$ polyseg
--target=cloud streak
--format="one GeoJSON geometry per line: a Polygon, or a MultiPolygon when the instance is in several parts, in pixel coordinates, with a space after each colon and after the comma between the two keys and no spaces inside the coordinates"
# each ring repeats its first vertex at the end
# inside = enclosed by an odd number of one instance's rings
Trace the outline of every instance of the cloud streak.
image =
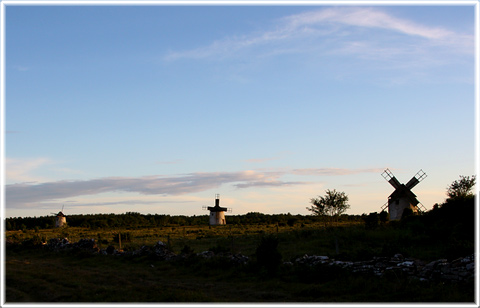
{"type": "Polygon", "coordinates": [[[195,173],[178,176],[166,177],[157,176],[131,177],[110,177],[88,180],[46,182],[37,184],[25,183],[12,184],[6,186],[6,203],[7,207],[13,207],[35,203],[74,197],[85,195],[92,195],[110,192],[133,192],[146,195],[178,195],[202,191],[218,187],[224,184],[243,182],[246,188],[250,182],[257,183],[251,185],[257,185],[262,182],[272,183],[279,175],[275,173],[260,173],[252,171],[245,171],[243,172],[227,172],[195,173]]]}
{"type": "Polygon", "coordinates": [[[382,39],[382,35],[359,35],[359,29],[388,31],[390,35],[402,35],[407,38],[416,39],[414,43],[417,51],[433,46],[442,46],[447,47],[456,52],[473,54],[473,35],[460,34],[441,27],[426,26],[409,20],[398,18],[376,8],[365,8],[337,7],[311,11],[289,16],[278,20],[270,29],[234,37],[228,37],[217,40],[206,46],[182,51],[173,51],[164,56],[164,60],[171,61],[182,59],[191,59],[222,58],[235,56],[248,51],[254,49],[257,56],[287,53],[314,53],[338,50],[359,55],[382,51],[379,55],[384,55],[390,52],[395,55],[412,53],[411,48],[406,48],[382,39]],[[356,45],[361,45],[363,48],[351,48],[356,45]]]}
{"type": "Polygon", "coordinates": [[[357,169],[353,169],[331,168],[308,168],[304,169],[294,169],[290,172],[295,175],[316,176],[335,176],[350,175],[364,173],[381,173],[386,168],[379,168],[357,169]]]}
{"type": "Polygon", "coordinates": [[[136,193],[144,195],[180,195],[196,193],[229,184],[236,188],[241,189],[256,187],[281,187],[311,184],[310,182],[298,181],[282,181],[281,177],[287,175],[306,175],[323,176],[344,175],[371,172],[378,173],[380,169],[345,169],[326,168],[322,169],[296,169],[280,171],[261,172],[252,170],[237,172],[220,172],[194,173],[175,176],[111,177],[100,178],[89,180],[59,181],[40,183],[21,183],[6,185],[6,208],[17,208],[30,207],[36,204],[46,203],[81,196],[115,192],[123,192],[136,193]]]}
{"type": "Polygon", "coordinates": [[[27,182],[46,181],[46,179],[42,177],[36,176],[32,176],[32,172],[42,167],[53,162],[49,159],[45,158],[25,159],[21,159],[5,158],[6,172],[6,180],[9,182],[27,182]]]}

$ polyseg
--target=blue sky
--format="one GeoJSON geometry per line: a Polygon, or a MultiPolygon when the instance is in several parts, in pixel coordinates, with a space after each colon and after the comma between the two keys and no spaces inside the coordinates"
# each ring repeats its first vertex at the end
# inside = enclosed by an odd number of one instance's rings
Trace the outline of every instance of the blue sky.
{"type": "Polygon", "coordinates": [[[233,215],[250,212],[308,214],[309,200],[332,188],[349,195],[350,215],[379,211],[393,189],[380,175],[388,167],[401,182],[406,182],[421,168],[429,176],[413,190],[427,209],[445,200],[446,187],[460,176],[475,174],[475,142],[474,5],[331,6],[318,4],[308,6],[278,5],[260,6],[186,6],[6,6],[5,125],[5,216],[45,216],[65,206],[65,214],[141,212],[177,215],[202,215],[202,205],[213,205],[215,193],[221,194],[221,205],[233,208],[233,215]]]}

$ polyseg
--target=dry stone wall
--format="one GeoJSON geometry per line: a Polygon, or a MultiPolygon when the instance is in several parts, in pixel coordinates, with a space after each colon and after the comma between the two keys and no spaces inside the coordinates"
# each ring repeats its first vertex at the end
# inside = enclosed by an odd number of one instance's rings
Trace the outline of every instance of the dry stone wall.
{"type": "MultiPolygon", "coordinates": [[[[371,260],[354,262],[348,261],[337,261],[326,256],[305,255],[295,260],[295,263],[311,266],[315,266],[319,264],[323,264],[331,266],[338,266],[342,268],[348,269],[355,273],[370,273],[377,276],[382,276],[390,272],[400,272],[414,278],[424,281],[431,281],[435,280],[460,282],[469,280],[474,278],[475,270],[475,257],[473,254],[469,256],[457,259],[450,262],[445,259],[440,259],[427,263],[421,260],[412,258],[405,258],[400,254],[395,254],[392,258],[380,257],[375,257],[371,260]]],[[[290,262],[291,265],[295,264],[290,262]]]]}
{"type": "MultiPolygon", "coordinates": [[[[309,255],[307,254],[290,262],[284,262],[284,266],[315,266],[320,265],[335,266],[347,269],[354,273],[363,273],[381,276],[391,273],[400,273],[424,281],[443,281],[460,282],[470,280],[474,278],[475,270],[475,255],[466,256],[452,261],[445,259],[439,259],[427,263],[421,260],[413,258],[406,258],[400,254],[396,254],[390,258],[386,257],[375,257],[371,260],[365,261],[343,261],[332,259],[327,256],[309,255]]],[[[142,246],[139,250],[131,251],[120,251],[111,246],[104,249],[99,249],[94,239],[83,239],[71,244],[67,238],[59,239],[53,238],[43,245],[48,249],[55,251],[66,250],[81,250],[93,253],[118,256],[141,256],[148,255],[153,256],[161,260],[175,260],[186,257],[182,254],[178,255],[168,249],[167,245],[160,241],[153,246],[142,246]]],[[[228,258],[233,264],[246,264],[250,261],[249,257],[241,254],[223,253],[216,254],[210,250],[195,254],[206,259],[218,257],[228,258]]]]}

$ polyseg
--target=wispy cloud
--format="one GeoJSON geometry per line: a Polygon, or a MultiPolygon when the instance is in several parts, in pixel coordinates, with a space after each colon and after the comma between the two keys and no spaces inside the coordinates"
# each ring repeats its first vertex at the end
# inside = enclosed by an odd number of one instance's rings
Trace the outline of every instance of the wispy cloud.
{"type": "Polygon", "coordinates": [[[318,25],[322,25],[326,23],[333,23],[368,28],[380,28],[399,32],[404,34],[417,36],[429,39],[443,39],[447,37],[452,37],[454,33],[440,27],[429,27],[407,20],[398,18],[388,14],[378,9],[370,8],[348,8],[332,8],[304,13],[287,17],[285,19],[287,26],[293,31],[299,29],[314,29],[304,27],[313,27],[318,25]]]}
{"type": "Polygon", "coordinates": [[[277,160],[280,158],[276,157],[273,157],[269,158],[254,158],[245,160],[246,162],[253,163],[261,163],[269,161],[277,160]]]}
{"type": "Polygon", "coordinates": [[[377,8],[351,7],[335,7],[306,12],[286,17],[278,20],[268,29],[238,36],[219,39],[205,46],[183,51],[173,51],[164,56],[164,60],[169,61],[178,60],[184,58],[196,59],[233,57],[250,50],[255,49],[255,55],[260,56],[289,53],[312,53],[341,51],[361,56],[364,52],[368,55],[375,52],[378,56],[410,54],[414,51],[420,51],[422,47],[441,46],[448,47],[452,51],[473,54],[473,34],[461,34],[441,27],[429,26],[394,16],[377,8]],[[392,44],[390,39],[386,39],[381,35],[359,35],[359,28],[364,29],[389,31],[390,35],[395,34],[417,39],[412,46],[404,46],[397,44],[392,44]]]}
{"type": "Polygon", "coordinates": [[[7,207],[14,207],[19,205],[73,197],[84,195],[92,195],[109,192],[134,192],[147,195],[155,194],[164,195],[177,195],[198,192],[218,187],[223,184],[242,182],[242,183],[271,181],[279,176],[275,174],[260,173],[252,171],[246,171],[242,172],[227,172],[195,173],[177,176],[167,177],[156,176],[132,177],[111,177],[79,181],[60,181],[35,184],[29,183],[12,184],[6,186],[6,203],[7,207]]]}
{"type": "MultiPolygon", "coordinates": [[[[122,192],[137,193],[143,195],[155,195],[172,196],[196,193],[229,184],[239,189],[255,187],[282,187],[311,184],[311,182],[297,181],[283,181],[282,177],[288,175],[306,175],[325,176],[344,175],[368,172],[378,172],[382,169],[346,169],[325,168],[321,169],[298,169],[264,172],[250,170],[237,172],[215,172],[186,174],[175,176],[114,177],[108,177],[89,180],[61,181],[38,183],[22,183],[6,185],[6,208],[20,208],[29,207],[35,204],[47,203],[52,204],[64,199],[115,192],[122,192]]],[[[110,201],[98,202],[98,205],[104,205],[110,201]]],[[[128,202],[135,203],[142,203],[135,199],[128,202]]],[[[96,204],[93,200],[89,205],[96,204]]]]}
{"type": "Polygon", "coordinates": [[[307,168],[305,169],[293,169],[290,173],[297,175],[302,175],[325,176],[331,176],[348,175],[364,173],[381,173],[386,168],[380,168],[358,169],[353,169],[331,168],[307,168]]]}
{"type": "Polygon", "coordinates": [[[43,182],[48,180],[43,177],[33,175],[37,169],[41,167],[51,163],[51,160],[47,158],[20,159],[9,158],[5,158],[6,174],[6,182],[43,182]]]}

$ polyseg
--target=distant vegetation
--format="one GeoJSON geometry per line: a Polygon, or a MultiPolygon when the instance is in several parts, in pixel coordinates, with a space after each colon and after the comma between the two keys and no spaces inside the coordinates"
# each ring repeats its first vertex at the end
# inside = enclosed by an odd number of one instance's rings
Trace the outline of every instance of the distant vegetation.
{"type": "MultiPolygon", "coordinates": [[[[96,229],[119,228],[127,228],[136,229],[158,227],[208,226],[209,220],[208,215],[192,216],[174,216],[162,214],[142,214],[135,212],[129,212],[122,214],[101,214],[67,215],[67,225],[71,227],[76,227],[96,229]]],[[[263,225],[278,224],[281,226],[288,225],[292,226],[296,223],[306,223],[308,224],[319,221],[317,217],[301,215],[283,214],[266,214],[255,212],[251,212],[244,215],[227,215],[227,225],[246,225],[259,224],[263,225]]],[[[19,217],[6,219],[6,231],[21,230],[48,229],[54,227],[55,216],[42,216],[40,217],[19,217]]],[[[344,222],[361,221],[361,215],[343,215],[339,218],[339,222],[344,222]]]]}

